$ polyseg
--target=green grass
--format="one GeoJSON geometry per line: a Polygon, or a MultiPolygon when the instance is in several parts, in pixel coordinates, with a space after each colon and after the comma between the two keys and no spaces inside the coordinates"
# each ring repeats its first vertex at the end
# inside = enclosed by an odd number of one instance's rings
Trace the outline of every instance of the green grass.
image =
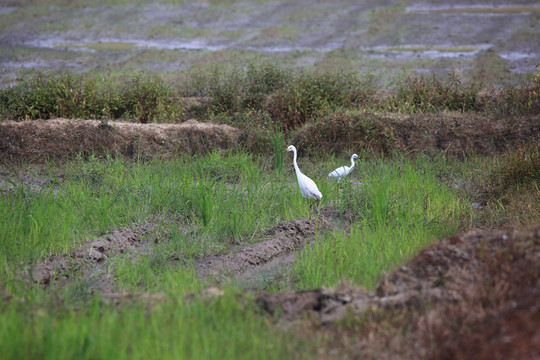
{"type": "Polygon", "coordinates": [[[388,272],[405,260],[412,257],[423,247],[440,238],[453,234],[465,224],[471,215],[470,206],[464,198],[459,197],[457,193],[438,181],[430,164],[421,158],[415,162],[408,161],[378,162],[369,165],[361,164],[364,183],[360,185],[348,184],[343,190],[342,208],[358,219],[349,229],[340,229],[322,236],[311,246],[304,251],[295,266],[295,274],[300,288],[317,288],[323,286],[334,286],[344,279],[349,279],[358,284],[370,288],[374,287],[384,271],[388,272]]]}
{"type": "Polygon", "coordinates": [[[116,158],[102,160],[92,157],[87,161],[80,159],[67,165],[65,180],[57,190],[53,185],[55,180],[51,175],[51,185],[36,192],[24,185],[17,185],[17,189],[0,198],[0,214],[4,220],[0,225],[0,245],[4,250],[1,260],[2,267],[17,266],[20,261],[28,262],[49,254],[68,252],[91,234],[102,232],[115,227],[143,221],[151,215],[174,216],[181,218],[186,225],[195,229],[200,240],[205,244],[195,253],[208,254],[212,248],[225,250],[230,237],[238,239],[251,238],[256,231],[266,228],[280,221],[307,215],[307,206],[298,195],[294,184],[283,182],[284,178],[268,170],[270,165],[245,154],[232,154],[225,156],[216,152],[204,157],[185,157],[179,160],[142,162],[138,161],[133,163],[116,158]]]}
{"type": "Polygon", "coordinates": [[[19,186],[0,198],[2,256],[1,260],[1,284],[14,296],[27,299],[25,303],[14,302],[0,304],[0,345],[4,358],[84,359],[99,358],[186,358],[201,359],[246,358],[277,359],[294,357],[311,358],[313,344],[306,346],[302,340],[274,327],[269,319],[259,313],[249,298],[239,303],[237,289],[225,289],[225,295],[213,300],[193,298],[183,299],[184,295],[209,286],[193,272],[190,259],[209,253],[225,252],[230,247],[232,238],[237,242],[259,240],[254,235],[279,221],[308,215],[308,205],[301,197],[296,186],[285,177],[265,171],[270,165],[245,154],[213,154],[203,157],[190,157],[169,161],[131,162],[118,159],[81,159],[60,167],[65,173],[65,182],[56,186],[52,184],[37,193],[29,187],[19,186]],[[166,294],[166,299],[151,306],[141,301],[116,307],[102,302],[99,298],[89,299],[84,279],[79,279],[77,273],[71,274],[72,282],[63,288],[44,290],[20,280],[23,263],[30,264],[51,253],[69,252],[87,238],[118,226],[146,220],[151,214],[164,219],[157,232],[166,237],[148,253],[118,255],[109,259],[108,271],[115,281],[115,290],[166,294]],[[184,260],[176,264],[170,262],[171,254],[184,260]],[[191,229],[189,233],[182,231],[180,227],[191,229]]]}
{"type": "MultiPolygon", "coordinates": [[[[280,221],[313,216],[298,189],[289,154],[284,157],[283,170],[275,169],[271,157],[256,157],[243,153],[215,153],[202,156],[185,156],[176,160],[128,161],[117,158],[80,158],[64,165],[49,164],[51,182],[60,171],[65,179],[40,191],[19,185],[0,198],[0,236],[3,252],[0,265],[2,289],[15,297],[0,304],[0,344],[5,358],[103,359],[118,358],[191,358],[196,359],[261,358],[313,358],[318,341],[275,325],[272,319],[260,313],[250,295],[242,297],[236,285],[220,285],[225,295],[210,299],[189,295],[210,286],[209,281],[198,277],[191,262],[200,256],[229,252],[233,246],[261,240],[264,231],[280,221]],[[158,224],[154,234],[159,241],[148,251],[137,254],[117,254],[109,258],[106,270],[114,281],[113,291],[162,295],[151,304],[142,299],[114,305],[85,289],[85,280],[74,273],[68,286],[43,288],[21,281],[19,271],[51,253],[69,252],[87,239],[120,226],[150,218],[158,224]]],[[[411,160],[400,157],[357,161],[355,169],[341,185],[324,179],[330,170],[349,162],[349,158],[321,157],[316,160],[301,155],[298,160],[301,170],[314,179],[324,195],[321,208],[335,208],[353,223],[342,222],[329,231],[318,230],[315,240],[300,254],[289,281],[279,280],[299,289],[333,286],[346,279],[372,289],[382,275],[411,258],[422,248],[438,239],[466,228],[475,217],[463,189],[455,189],[448,183],[469,179],[477,164],[457,161],[435,156],[411,160]]],[[[280,285],[268,283],[270,291],[280,291],[280,285]]]]}
{"type": "Polygon", "coordinates": [[[60,308],[52,312],[44,308],[33,309],[15,303],[0,306],[0,345],[3,359],[39,358],[45,359],[253,359],[310,358],[313,354],[310,347],[301,341],[295,340],[288,332],[275,329],[269,320],[261,317],[251,301],[238,302],[236,293],[232,292],[219,298],[207,300],[199,299],[185,300],[181,298],[171,299],[153,306],[142,304],[125,305],[119,308],[105,304],[96,298],[83,309],[60,308]]]}

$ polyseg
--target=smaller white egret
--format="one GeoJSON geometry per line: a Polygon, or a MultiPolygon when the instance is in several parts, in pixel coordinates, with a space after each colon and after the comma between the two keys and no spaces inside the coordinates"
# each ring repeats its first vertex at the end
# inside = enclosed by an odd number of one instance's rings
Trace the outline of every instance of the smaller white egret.
{"type": "Polygon", "coordinates": [[[299,168],[297,164],[297,152],[296,148],[291,144],[286,150],[287,152],[291,151],[294,153],[293,162],[294,167],[297,177],[298,183],[301,193],[304,198],[308,198],[315,199],[316,202],[322,199],[322,195],[314,181],[302,173],[299,168]]]}
{"type": "Polygon", "coordinates": [[[339,182],[350,173],[353,169],[355,165],[354,159],[355,159],[359,158],[357,154],[353,154],[351,157],[351,165],[350,167],[346,166],[341,167],[336,169],[328,174],[329,179],[331,177],[338,179],[338,183],[339,182]]]}

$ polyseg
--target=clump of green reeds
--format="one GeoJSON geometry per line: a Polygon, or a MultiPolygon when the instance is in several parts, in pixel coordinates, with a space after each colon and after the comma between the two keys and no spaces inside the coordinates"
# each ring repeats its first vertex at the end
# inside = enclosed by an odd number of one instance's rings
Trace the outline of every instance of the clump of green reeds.
{"type": "Polygon", "coordinates": [[[416,253],[430,242],[452,234],[465,224],[469,216],[470,206],[448,187],[438,182],[431,166],[423,158],[416,161],[380,161],[358,165],[362,172],[364,182],[360,185],[352,184],[344,189],[339,203],[343,213],[356,220],[348,230],[338,229],[323,236],[304,252],[295,266],[295,272],[300,288],[317,288],[323,286],[335,286],[345,278],[367,287],[374,287],[384,271],[388,271],[416,253]]]}

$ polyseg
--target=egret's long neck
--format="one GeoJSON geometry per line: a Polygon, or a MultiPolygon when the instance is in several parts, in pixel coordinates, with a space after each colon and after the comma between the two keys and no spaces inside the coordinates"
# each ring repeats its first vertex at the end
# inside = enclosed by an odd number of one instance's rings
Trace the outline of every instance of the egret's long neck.
{"type": "Polygon", "coordinates": [[[302,174],[297,164],[297,153],[295,149],[293,152],[293,163],[297,177],[300,175],[298,174],[302,174]]]}
{"type": "Polygon", "coordinates": [[[351,165],[350,169],[352,170],[353,169],[355,165],[354,159],[355,158],[351,157],[351,165]]]}

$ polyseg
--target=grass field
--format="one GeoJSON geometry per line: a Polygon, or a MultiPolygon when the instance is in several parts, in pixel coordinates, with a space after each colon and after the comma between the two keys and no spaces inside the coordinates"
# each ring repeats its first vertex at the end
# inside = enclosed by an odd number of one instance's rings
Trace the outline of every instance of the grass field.
{"type": "Polygon", "coordinates": [[[540,212],[540,69],[534,62],[539,52],[538,5],[528,0],[518,6],[400,2],[375,3],[344,0],[309,4],[291,1],[210,1],[206,3],[168,0],[33,1],[14,0],[0,6],[0,359],[224,359],[470,358],[474,356],[521,358],[538,350],[538,255],[540,212]],[[288,144],[297,146],[300,170],[314,180],[324,197],[316,204],[300,195],[290,153],[283,153],[288,144]],[[329,171],[348,164],[352,152],[360,155],[353,172],[341,184],[327,178],[329,171]],[[515,229],[534,229],[515,236],[515,229]]]}
{"type": "MultiPolygon", "coordinates": [[[[194,259],[230,251],[233,245],[260,241],[264,231],[281,221],[318,215],[300,195],[287,158],[285,170],[275,170],[270,160],[241,153],[224,155],[213,153],[206,156],[187,157],[169,161],[130,162],[116,158],[77,160],[60,165],[50,164],[50,184],[37,191],[20,184],[1,198],[2,224],[2,276],[5,289],[18,300],[2,304],[1,348],[8,358],[115,358],[119,357],[196,358],[264,358],[311,357],[318,344],[275,327],[272,320],[261,315],[248,296],[238,302],[241,290],[234,285],[224,286],[224,296],[209,298],[188,295],[212,284],[198,277],[190,264],[194,259]],[[143,221],[151,217],[159,219],[160,241],[149,252],[137,254],[134,260],[122,255],[109,258],[107,271],[114,280],[113,290],[165,294],[165,298],[152,301],[138,300],[117,305],[81,289],[85,283],[75,271],[68,286],[36,287],[21,279],[20,270],[53,254],[70,253],[86,239],[120,226],[143,221]],[[61,183],[55,180],[58,173],[64,174],[61,183]],[[170,262],[173,255],[184,262],[170,262]]],[[[299,157],[300,168],[315,179],[324,195],[320,211],[331,209],[350,217],[351,223],[336,224],[332,230],[319,230],[314,242],[304,250],[289,277],[296,290],[336,285],[345,279],[369,288],[373,287],[384,271],[388,272],[414,255],[421,248],[437,239],[467,228],[476,218],[469,198],[442,181],[447,159],[422,157],[412,160],[398,157],[394,159],[361,161],[348,180],[340,186],[324,178],[324,174],[341,163],[340,159],[332,158],[314,163],[299,157]]],[[[279,284],[268,284],[269,289],[279,290],[279,284]]]]}

